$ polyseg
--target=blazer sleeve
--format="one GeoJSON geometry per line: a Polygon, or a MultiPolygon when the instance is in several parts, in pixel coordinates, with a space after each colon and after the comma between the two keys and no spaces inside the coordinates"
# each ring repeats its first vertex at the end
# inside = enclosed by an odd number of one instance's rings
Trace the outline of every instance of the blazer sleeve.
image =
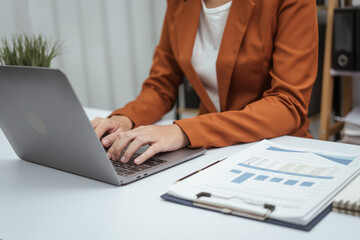
{"type": "Polygon", "coordinates": [[[209,113],[192,118],[175,121],[189,137],[191,147],[222,147],[241,142],[251,142],[266,138],[270,138],[288,134],[302,136],[309,136],[307,115],[312,87],[317,75],[318,40],[317,17],[315,1],[311,0],[282,0],[277,11],[277,30],[274,40],[274,48],[272,56],[272,66],[269,72],[271,79],[271,87],[265,91],[260,99],[249,104],[241,110],[227,111],[219,113],[209,113]]]}
{"type": "Polygon", "coordinates": [[[155,49],[152,65],[149,76],[143,83],[141,92],[134,101],[130,102],[123,107],[114,111],[110,116],[115,115],[124,115],[130,118],[134,124],[134,127],[151,124],[157,121],[166,113],[172,109],[177,99],[179,85],[183,82],[184,75],[177,62],[175,59],[169,40],[169,30],[168,21],[173,15],[174,6],[169,6],[169,3],[168,3],[159,44],[155,49]]]}

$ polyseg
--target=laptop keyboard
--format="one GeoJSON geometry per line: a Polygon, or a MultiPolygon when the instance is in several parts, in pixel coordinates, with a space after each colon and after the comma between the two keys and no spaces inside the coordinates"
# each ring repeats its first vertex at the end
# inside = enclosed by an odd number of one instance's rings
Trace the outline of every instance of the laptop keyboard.
{"type": "Polygon", "coordinates": [[[135,153],[127,163],[123,163],[119,161],[111,161],[111,162],[114,167],[117,174],[121,176],[125,177],[144,170],[149,169],[156,166],[166,162],[167,161],[163,160],[153,157],[149,159],[145,162],[143,164],[137,165],[134,163],[134,159],[139,155],[135,153]]]}

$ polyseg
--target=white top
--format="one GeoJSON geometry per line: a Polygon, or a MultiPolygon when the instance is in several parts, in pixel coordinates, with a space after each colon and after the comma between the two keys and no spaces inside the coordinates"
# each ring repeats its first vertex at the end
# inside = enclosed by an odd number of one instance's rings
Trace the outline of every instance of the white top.
{"type": "Polygon", "coordinates": [[[199,26],[195,40],[191,62],[195,70],[199,76],[210,98],[219,112],[221,111],[218,90],[218,86],[216,68],[216,62],[222,37],[230,8],[232,3],[232,1],[215,8],[207,8],[204,2],[202,0],[202,9],[200,15],[199,26]]]}

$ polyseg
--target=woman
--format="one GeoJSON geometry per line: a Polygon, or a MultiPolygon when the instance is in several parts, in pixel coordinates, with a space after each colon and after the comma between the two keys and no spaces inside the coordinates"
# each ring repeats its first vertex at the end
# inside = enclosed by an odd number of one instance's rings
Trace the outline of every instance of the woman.
{"type": "Polygon", "coordinates": [[[169,0],[160,41],[156,48],[149,78],[144,82],[142,90],[136,100],[113,112],[109,118],[96,118],[91,122],[104,147],[109,147],[108,157],[113,160],[120,160],[125,163],[140,146],[147,144],[152,145],[145,152],[134,160],[139,165],[158,152],[175,150],[186,146],[193,147],[221,147],[243,142],[250,142],[285,135],[312,137],[308,132],[309,121],[307,115],[312,86],[316,78],[318,46],[316,5],[314,0],[169,0]],[[186,75],[201,100],[198,117],[174,121],[173,125],[161,126],[148,125],[158,120],[173,107],[177,97],[178,87],[186,75]],[[125,154],[120,154],[128,146],[125,154]]]}

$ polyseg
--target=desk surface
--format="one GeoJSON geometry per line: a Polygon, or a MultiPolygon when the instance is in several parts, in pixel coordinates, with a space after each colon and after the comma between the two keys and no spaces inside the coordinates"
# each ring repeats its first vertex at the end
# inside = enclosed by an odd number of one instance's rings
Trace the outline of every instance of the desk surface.
{"type": "MultiPolygon", "coordinates": [[[[332,212],[327,216],[310,232],[305,232],[260,222],[199,209],[187,207],[164,201],[160,197],[174,181],[191,172],[234,153],[249,146],[245,144],[210,150],[203,156],[125,186],[117,187],[60,171],[23,161],[17,157],[0,129],[0,239],[4,240],[29,239],[88,239],[219,239],[287,239],[358,239],[360,235],[360,218],[332,212]]],[[[329,149],[360,154],[360,147],[349,145],[290,137],[280,137],[274,141],[285,144],[320,149],[329,149]]],[[[97,115],[106,116],[109,112],[92,109],[86,109],[90,119],[97,115]]]]}

